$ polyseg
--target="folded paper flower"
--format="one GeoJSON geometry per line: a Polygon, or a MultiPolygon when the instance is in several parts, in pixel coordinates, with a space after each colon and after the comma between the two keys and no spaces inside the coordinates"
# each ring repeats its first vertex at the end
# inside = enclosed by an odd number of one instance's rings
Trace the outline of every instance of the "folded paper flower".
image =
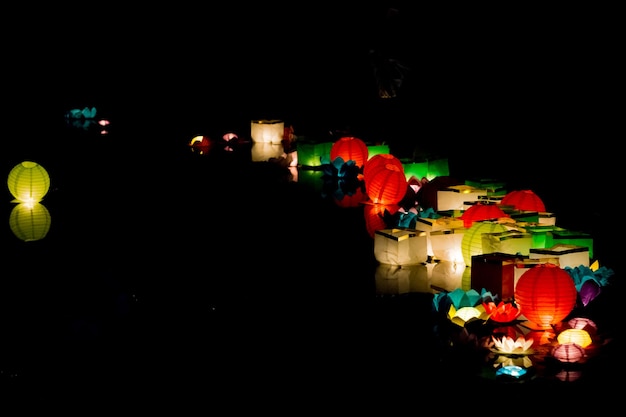
{"type": "Polygon", "coordinates": [[[499,338],[492,336],[492,339],[494,343],[492,351],[496,352],[500,354],[515,355],[528,355],[534,353],[534,352],[531,348],[535,340],[531,339],[526,339],[522,336],[520,336],[516,339],[506,336],[499,338]]]}
{"type": "Polygon", "coordinates": [[[488,302],[483,302],[483,306],[488,314],[490,319],[497,322],[503,323],[507,323],[517,319],[521,312],[515,304],[511,302],[507,302],[501,301],[497,304],[492,301],[488,302]]]}

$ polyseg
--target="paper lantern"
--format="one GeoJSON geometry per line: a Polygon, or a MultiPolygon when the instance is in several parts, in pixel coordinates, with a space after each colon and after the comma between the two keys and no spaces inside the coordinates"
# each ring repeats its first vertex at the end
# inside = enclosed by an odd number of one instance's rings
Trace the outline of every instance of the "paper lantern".
{"type": "Polygon", "coordinates": [[[280,120],[251,120],[251,137],[254,142],[276,144],[282,144],[284,132],[284,122],[280,120]]]}
{"type": "Polygon", "coordinates": [[[557,341],[562,344],[569,343],[574,343],[584,348],[588,347],[592,342],[591,336],[586,330],[580,329],[571,328],[563,331],[557,336],[557,341]]]}
{"type": "Polygon", "coordinates": [[[347,136],[341,138],[334,142],[330,150],[330,158],[332,162],[340,156],[344,162],[350,161],[354,161],[355,165],[362,168],[368,159],[368,154],[369,152],[366,144],[360,139],[356,137],[347,136]]]}
{"type": "Polygon", "coordinates": [[[50,178],[48,172],[42,166],[35,162],[29,161],[24,161],[14,167],[9,173],[7,182],[10,193],[15,197],[16,201],[24,203],[33,203],[41,201],[48,191],[50,186],[50,178]]]}
{"type": "Polygon", "coordinates": [[[574,281],[567,271],[553,263],[544,263],[529,269],[520,276],[515,289],[515,300],[524,316],[531,322],[542,328],[549,327],[562,321],[573,309],[577,300],[577,292],[574,281]]]}
{"type": "Polygon", "coordinates": [[[516,209],[526,211],[545,212],[546,210],[544,203],[532,190],[516,190],[508,193],[502,198],[501,203],[503,205],[508,205],[512,206],[516,209]]]}
{"type": "Polygon", "coordinates": [[[40,203],[29,204],[27,203],[18,203],[12,210],[9,219],[10,228],[16,237],[26,242],[41,240],[46,236],[50,228],[51,222],[51,216],[47,208],[40,203]]]}
{"type": "Polygon", "coordinates": [[[577,362],[584,358],[586,354],[584,348],[574,343],[557,344],[551,351],[551,355],[556,359],[562,362],[573,363],[577,362]]]}
{"type": "Polygon", "coordinates": [[[474,222],[470,228],[463,234],[463,238],[461,244],[461,249],[466,266],[471,266],[472,256],[484,254],[483,253],[482,233],[494,233],[503,232],[507,230],[503,224],[495,222],[485,221],[481,221],[479,222],[474,222]]]}
{"type": "Polygon", "coordinates": [[[402,169],[394,164],[385,164],[383,167],[377,168],[369,173],[368,178],[364,178],[366,193],[372,202],[376,204],[397,204],[403,199],[407,192],[408,184],[402,169]]]}
{"type": "Polygon", "coordinates": [[[200,154],[207,154],[213,146],[213,142],[208,136],[198,135],[193,137],[189,143],[191,150],[200,154]]]}
{"type": "Polygon", "coordinates": [[[402,162],[398,158],[391,154],[378,154],[370,157],[365,163],[363,167],[363,172],[364,180],[367,180],[369,173],[373,172],[377,169],[384,167],[388,163],[396,165],[401,169],[404,169],[402,162]]]}
{"type": "Polygon", "coordinates": [[[463,212],[463,213],[460,217],[464,222],[464,227],[469,228],[474,222],[479,221],[489,220],[494,221],[504,217],[511,217],[503,211],[495,204],[488,204],[478,203],[473,205],[469,208],[463,212]]]}
{"type": "Polygon", "coordinates": [[[587,331],[591,335],[597,334],[597,326],[595,322],[588,318],[580,317],[574,317],[567,322],[567,326],[574,329],[581,329],[587,331]]]}

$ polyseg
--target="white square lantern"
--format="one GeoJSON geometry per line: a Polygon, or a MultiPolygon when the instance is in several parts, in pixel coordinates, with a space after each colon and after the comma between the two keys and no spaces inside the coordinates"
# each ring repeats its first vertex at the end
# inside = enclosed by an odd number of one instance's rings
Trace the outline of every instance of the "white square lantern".
{"type": "Polygon", "coordinates": [[[282,144],[284,133],[284,122],[281,120],[272,120],[260,119],[260,120],[251,120],[251,137],[253,142],[277,144],[282,144]]]}
{"type": "Polygon", "coordinates": [[[416,265],[427,261],[427,234],[413,229],[395,229],[388,229],[376,230],[374,238],[374,252],[376,260],[380,263],[391,265],[416,265]]]}

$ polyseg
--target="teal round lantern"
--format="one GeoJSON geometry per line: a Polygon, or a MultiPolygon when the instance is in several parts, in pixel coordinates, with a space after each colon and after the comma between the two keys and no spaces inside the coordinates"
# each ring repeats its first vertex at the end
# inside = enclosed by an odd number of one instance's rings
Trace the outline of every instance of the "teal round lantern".
{"type": "Polygon", "coordinates": [[[15,166],[9,173],[7,181],[9,190],[18,202],[25,203],[35,203],[41,201],[48,191],[50,186],[50,178],[46,169],[36,162],[28,161],[24,161],[15,166]]]}

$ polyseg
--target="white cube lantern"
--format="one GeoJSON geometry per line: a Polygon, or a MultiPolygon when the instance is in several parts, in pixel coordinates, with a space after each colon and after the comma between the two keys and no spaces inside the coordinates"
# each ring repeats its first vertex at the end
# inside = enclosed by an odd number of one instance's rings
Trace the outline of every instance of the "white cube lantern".
{"type": "Polygon", "coordinates": [[[251,125],[251,137],[254,143],[255,142],[277,144],[282,144],[284,133],[284,122],[281,120],[271,120],[261,119],[259,120],[252,120],[251,125]]]}
{"type": "Polygon", "coordinates": [[[397,229],[388,229],[376,230],[374,238],[374,254],[376,259],[379,263],[391,265],[416,265],[427,261],[427,234],[413,229],[397,229]]]}
{"type": "Polygon", "coordinates": [[[463,210],[465,201],[475,201],[479,199],[479,196],[487,196],[487,190],[481,189],[466,185],[457,185],[455,186],[451,186],[445,189],[437,191],[437,211],[454,210],[463,210]]]}

